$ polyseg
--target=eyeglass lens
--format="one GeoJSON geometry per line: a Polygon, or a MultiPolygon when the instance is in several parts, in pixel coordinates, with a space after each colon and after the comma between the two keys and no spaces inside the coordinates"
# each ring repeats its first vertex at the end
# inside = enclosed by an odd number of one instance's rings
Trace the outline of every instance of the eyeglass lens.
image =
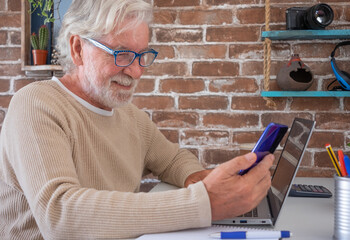
{"type": "MultiPolygon", "coordinates": [[[[116,65],[121,66],[127,66],[131,64],[135,57],[135,53],[131,52],[120,52],[115,56],[116,65]]],[[[155,58],[155,54],[151,52],[144,52],[143,54],[142,52],[139,60],[139,64],[144,67],[147,66],[151,65],[155,58]]]]}

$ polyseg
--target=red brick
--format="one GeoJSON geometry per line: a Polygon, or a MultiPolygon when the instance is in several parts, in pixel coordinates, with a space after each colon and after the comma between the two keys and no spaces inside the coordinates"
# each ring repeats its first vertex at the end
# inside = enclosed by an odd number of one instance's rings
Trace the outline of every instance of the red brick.
{"type": "Polygon", "coordinates": [[[208,145],[212,146],[217,145],[227,145],[229,141],[229,133],[225,131],[205,131],[191,130],[187,130],[182,133],[180,138],[181,144],[186,145],[208,145]]]}
{"type": "Polygon", "coordinates": [[[329,43],[312,43],[314,44],[306,43],[298,43],[300,44],[296,44],[292,45],[292,50],[294,53],[298,53],[302,61],[305,58],[328,58],[336,45],[329,43]],[[319,50],[322,49],[322,51],[319,50]]]}
{"type": "Polygon", "coordinates": [[[226,127],[233,128],[242,128],[257,127],[259,123],[259,116],[256,114],[248,114],[234,113],[230,114],[226,113],[208,113],[203,116],[203,125],[206,127],[213,127],[228,128],[226,127]]]}
{"type": "Polygon", "coordinates": [[[0,31],[0,45],[6,45],[7,41],[7,33],[9,32],[5,31],[0,31]]]}
{"type": "Polygon", "coordinates": [[[157,7],[175,7],[192,6],[198,6],[200,4],[200,0],[165,0],[154,0],[154,6],[157,7]]]}
{"type": "Polygon", "coordinates": [[[0,92],[8,92],[10,88],[10,80],[8,79],[0,79],[0,92]]]}
{"type": "Polygon", "coordinates": [[[180,96],[179,99],[179,108],[182,109],[193,109],[210,110],[227,109],[228,105],[228,101],[227,97],[217,96],[203,96],[195,97],[197,96],[189,97],[184,97],[180,96]]]}
{"type": "MultiPolygon", "coordinates": [[[[240,23],[243,24],[264,24],[265,22],[265,8],[263,7],[250,7],[248,8],[241,8],[237,10],[237,14],[236,16],[240,23]]],[[[270,23],[274,23],[285,22],[285,12],[286,8],[277,8],[271,7],[270,14],[270,23]]]]}
{"type": "Polygon", "coordinates": [[[263,24],[265,21],[265,8],[263,7],[250,7],[248,8],[238,8],[236,16],[237,18],[241,24],[257,24],[255,23],[263,24]]]}
{"type": "Polygon", "coordinates": [[[327,177],[329,178],[334,176],[335,172],[335,170],[328,168],[319,168],[312,166],[314,167],[308,168],[299,168],[296,176],[299,177],[327,177]]]}
{"type": "Polygon", "coordinates": [[[12,95],[3,95],[5,96],[0,96],[0,107],[4,108],[8,108],[10,102],[12,97],[12,95]]]}
{"type": "Polygon", "coordinates": [[[21,34],[20,32],[16,32],[12,31],[14,32],[10,32],[10,36],[11,44],[16,45],[20,45],[21,43],[21,34]]]}
{"type": "Polygon", "coordinates": [[[332,168],[334,169],[333,165],[326,150],[322,150],[315,152],[314,161],[314,165],[315,167],[332,168]]]}
{"type": "Polygon", "coordinates": [[[201,61],[203,62],[195,62],[193,63],[193,67],[192,74],[195,76],[230,76],[230,77],[234,76],[238,76],[239,72],[239,65],[238,63],[230,62],[205,62],[201,61]]]}
{"type": "Polygon", "coordinates": [[[344,10],[344,15],[343,13],[344,18],[346,21],[350,21],[350,8],[349,7],[345,7],[344,10]]]}
{"type": "Polygon", "coordinates": [[[348,97],[346,98],[344,98],[344,110],[349,111],[350,109],[350,98],[348,97]]]}
{"type": "Polygon", "coordinates": [[[8,47],[6,48],[0,48],[0,61],[8,60],[9,61],[15,61],[20,59],[21,57],[21,49],[19,48],[12,47],[8,47]]]}
{"type": "Polygon", "coordinates": [[[19,13],[0,13],[0,28],[3,27],[13,27],[17,28],[21,27],[21,14],[19,13]]]}
{"type": "Polygon", "coordinates": [[[308,148],[319,148],[323,149],[327,143],[331,143],[332,147],[335,148],[343,148],[344,146],[344,140],[345,138],[344,133],[334,132],[324,132],[314,131],[311,136],[310,141],[308,145],[308,148]]]}
{"type": "Polygon", "coordinates": [[[165,75],[174,76],[184,76],[188,75],[187,63],[175,62],[168,62],[162,63],[154,62],[150,67],[146,68],[145,69],[144,75],[150,75],[161,76],[165,75]]]}
{"type": "Polygon", "coordinates": [[[167,130],[161,129],[162,134],[170,141],[174,143],[178,143],[179,141],[179,134],[177,130],[167,130]]]}
{"type": "Polygon", "coordinates": [[[150,47],[154,48],[158,53],[157,58],[157,60],[164,59],[172,59],[176,56],[175,55],[174,47],[170,46],[167,46],[155,45],[150,47]]]}
{"type": "Polygon", "coordinates": [[[340,100],[337,98],[327,98],[323,97],[318,98],[314,97],[316,98],[293,98],[290,109],[292,110],[301,111],[308,111],[306,110],[315,111],[335,111],[340,110],[340,100]]]}
{"type": "Polygon", "coordinates": [[[179,14],[179,22],[184,25],[201,25],[205,24],[214,25],[221,25],[225,23],[228,24],[232,23],[232,11],[228,10],[190,10],[186,11],[181,11],[179,14]]]}
{"type": "Polygon", "coordinates": [[[23,73],[22,71],[21,73],[21,68],[20,64],[0,64],[0,76],[13,76],[22,75],[23,73]]]}
{"type": "Polygon", "coordinates": [[[248,26],[250,27],[208,27],[207,32],[206,40],[209,42],[244,42],[259,41],[260,39],[260,28],[258,27],[248,26]]]}
{"type": "Polygon", "coordinates": [[[169,109],[167,110],[173,109],[174,105],[174,99],[170,97],[164,96],[134,96],[133,103],[141,109],[153,109],[157,110],[162,109],[169,109]]]}
{"type": "MultiPolygon", "coordinates": [[[[254,110],[258,111],[265,110],[273,110],[274,108],[275,107],[270,107],[266,105],[266,100],[261,97],[254,97],[256,96],[250,97],[251,96],[243,97],[239,97],[235,96],[233,97],[232,98],[232,103],[231,108],[234,110],[254,110]]],[[[285,109],[286,105],[286,98],[275,98],[274,101],[276,104],[276,110],[281,110],[285,109]]]]}
{"type": "Polygon", "coordinates": [[[176,11],[159,10],[155,10],[153,14],[154,16],[153,22],[157,24],[174,24],[176,19],[177,15],[176,11]]]}
{"type": "Polygon", "coordinates": [[[232,142],[234,145],[238,145],[240,149],[248,150],[252,150],[255,144],[259,138],[262,133],[262,131],[257,132],[255,131],[244,131],[242,132],[235,132],[233,133],[232,142]]]}
{"type": "Polygon", "coordinates": [[[258,0],[206,0],[206,3],[209,5],[218,5],[229,4],[233,5],[248,4],[257,4],[261,2],[258,0]]]}
{"type": "Polygon", "coordinates": [[[199,122],[199,117],[198,113],[190,112],[174,112],[160,111],[156,111],[158,112],[154,112],[152,116],[152,120],[160,127],[166,127],[187,128],[192,128],[197,126],[199,122]]]}
{"type": "Polygon", "coordinates": [[[8,0],[0,0],[0,11],[6,11],[7,10],[6,7],[6,1],[8,0]]]}
{"type": "Polygon", "coordinates": [[[311,114],[307,112],[291,112],[281,113],[277,112],[273,112],[269,113],[263,113],[261,116],[261,121],[264,127],[266,127],[270,122],[274,122],[279,123],[286,125],[290,127],[292,125],[294,118],[298,117],[301,118],[309,119],[313,119],[311,114]]]}
{"type": "Polygon", "coordinates": [[[217,149],[213,148],[215,149],[205,149],[203,153],[203,159],[206,164],[205,167],[208,167],[213,164],[221,164],[230,160],[240,155],[240,151],[239,150],[225,149],[217,149]]]}
{"type": "Polygon", "coordinates": [[[135,91],[137,93],[148,93],[154,91],[155,85],[155,80],[153,79],[141,79],[135,91]]]}
{"type": "Polygon", "coordinates": [[[159,88],[160,92],[164,92],[167,93],[171,92],[180,93],[191,93],[200,92],[205,90],[205,84],[203,80],[201,79],[165,79],[160,81],[160,85],[159,88]]]}
{"type": "Polygon", "coordinates": [[[31,79],[17,79],[19,80],[15,80],[14,83],[14,88],[15,92],[16,92],[27,85],[33,82],[35,82],[35,80],[31,79]]]}
{"type": "Polygon", "coordinates": [[[11,11],[21,11],[21,1],[15,0],[8,0],[8,10],[11,11]]]}
{"type": "MultiPolygon", "coordinates": [[[[263,44],[261,43],[257,43],[259,44],[236,44],[230,45],[229,50],[229,57],[235,59],[263,59],[264,57],[263,44]]],[[[289,56],[291,55],[290,46],[289,44],[278,43],[274,43],[271,47],[271,58],[285,58],[285,56],[289,56]]]]}
{"type": "MultiPolygon", "coordinates": [[[[315,61],[311,62],[307,61],[304,61],[304,62],[312,71],[314,75],[327,75],[333,73],[333,70],[332,72],[330,61],[324,62],[315,61]]],[[[349,63],[347,62],[348,63],[343,62],[337,61],[337,65],[340,69],[342,65],[344,70],[345,69],[345,65],[349,63]],[[339,62],[339,66],[338,63],[338,62],[339,62]]]]}
{"type": "Polygon", "coordinates": [[[332,130],[330,129],[337,130],[341,130],[348,131],[350,128],[350,120],[349,122],[350,114],[348,113],[325,113],[319,112],[321,113],[316,113],[315,117],[316,123],[316,128],[319,129],[323,129],[332,130]]]}
{"type": "Polygon", "coordinates": [[[161,28],[163,29],[156,29],[155,32],[156,38],[158,42],[200,42],[202,39],[203,34],[203,30],[198,28],[196,29],[177,28],[173,28],[169,29],[161,28]]]}
{"type": "Polygon", "coordinates": [[[263,62],[261,61],[251,61],[247,60],[242,63],[242,74],[247,76],[256,75],[263,75],[263,62]]]}
{"type": "Polygon", "coordinates": [[[251,78],[237,78],[237,79],[217,80],[212,80],[209,85],[209,90],[212,92],[223,92],[228,93],[232,92],[237,93],[243,92],[252,93],[256,92],[259,89],[257,84],[256,83],[255,79],[251,78]]]}
{"type": "Polygon", "coordinates": [[[179,52],[179,57],[182,58],[206,59],[221,58],[225,58],[227,50],[226,46],[222,45],[192,45],[190,46],[181,46],[177,47],[177,48],[179,52]]]}

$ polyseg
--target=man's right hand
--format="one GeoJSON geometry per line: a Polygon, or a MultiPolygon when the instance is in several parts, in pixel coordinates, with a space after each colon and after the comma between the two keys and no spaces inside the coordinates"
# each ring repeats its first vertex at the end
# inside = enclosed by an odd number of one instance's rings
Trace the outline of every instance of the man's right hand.
{"type": "Polygon", "coordinates": [[[271,175],[269,170],[274,160],[274,156],[272,154],[266,155],[261,162],[244,175],[238,175],[238,173],[241,169],[245,169],[251,166],[256,160],[256,153],[249,153],[245,155],[237,157],[221,165],[213,170],[203,181],[208,193],[211,205],[212,221],[230,218],[241,215],[255,208],[266,195],[271,185],[271,175]]]}

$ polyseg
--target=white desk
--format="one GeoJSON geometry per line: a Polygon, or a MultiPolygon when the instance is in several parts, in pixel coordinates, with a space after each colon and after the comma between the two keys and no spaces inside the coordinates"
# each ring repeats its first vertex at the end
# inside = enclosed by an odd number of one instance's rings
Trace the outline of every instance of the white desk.
{"type": "Polygon", "coordinates": [[[302,240],[328,240],[333,238],[334,216],[334,178],[296,178],[294,182],[299,183],[322,185],[328,188],[333,194],[333,198],[312,198],[288,197],[276,225],[276,229],[282,230],[283,229],[290,230],[293,234],[293,239],[302,240]]]}
{"type": "MultiPolygon", "coordinates": [[[[334,182],[333,178],[296,178],[294,183],[298,183],[320,185],[327,187],[333,194],[333,198],[310,198],[288,197],[275,227],[278,230],[289,230],[294,234],[292,239],[301,240],[331,240],[333,235],[334,215],[334,182]]],[[[172,189],[176,189],[176,187],[167,184],[161,183],[151,190],[151,192],[156,191],[162,191],[172,189]]]]}

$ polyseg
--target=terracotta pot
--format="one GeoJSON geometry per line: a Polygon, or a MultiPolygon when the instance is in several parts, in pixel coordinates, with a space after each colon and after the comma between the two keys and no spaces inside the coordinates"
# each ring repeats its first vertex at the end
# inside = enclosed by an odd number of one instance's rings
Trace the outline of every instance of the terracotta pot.
{"type": "Polygon", "coordinates": [[[46,50],[42,50],[36,49],[38,50],[32,50],[33,59],[34,65],[45,65],[47,60],[48,51],[46,50]]]}

